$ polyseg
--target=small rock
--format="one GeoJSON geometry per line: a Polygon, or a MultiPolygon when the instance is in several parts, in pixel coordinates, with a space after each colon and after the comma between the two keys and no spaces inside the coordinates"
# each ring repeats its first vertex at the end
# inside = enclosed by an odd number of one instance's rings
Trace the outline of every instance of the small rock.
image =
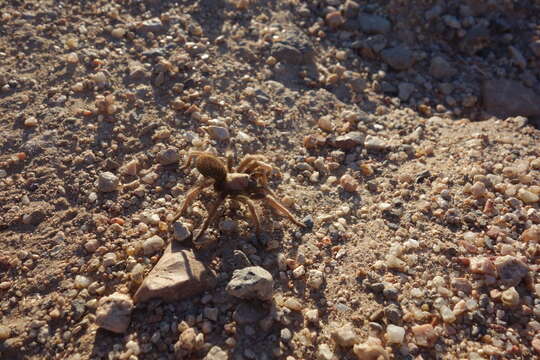
{"type": "Polygon", "coordinates": [[[526,87],[517,81],[504,79],[497,79],[495,80],[489,80],[485,81],[482,87],[482,93],[484,105],[487,111],[492,114],[503,118],[521,115],[527,117],[540,115],[540,102],[538,102],[538,95],[533,90],[526,87]]]}
{"type": "Polygon", "coordinates": [[[502,283],[507,286],[517,286],[521,281],[529,276],[529,269],[527,265],[517,258],[510,255],[499,257],[495,260],[495,266],[498,272],[498,274],[502,283]]]}
{"type": "Polygon", "coordinates": [[[422,325],[418,325],[412,326],[411,330],[414,336],[415,341],[416,345],[424,347],[430,347],[434,345],[438,338],[438,336],[435,331],[431,324],[426,324],[422,325]]]}
{"type": "Polygon", "coordinates": [[[110,172],[104,172],[99,175],[97,187],[99,192],[112,192],[117,190],[119,185],[119,179],[117,176],[110,172]]]}
{"type": "Polygon", "coordinates": [[[527,204],[532,204],[537,202],[540,200],[540,196],[532,192],[525,189],[519,189],[517,196],[522,201],[527,204]]]}
{"type": "Polygon", "coordinates": [[[533,348],[537,354],[540,354],[540,337],[536,337],[532,340],[531,344],[533,348]]]}
{"type": "Polygon", "coordinates": [[[318,323],[319,319],[319,313],[318,309],[310,309],[306,311],[304,315],[307,321],[314,324],[318,323]]]}
{"type": "Polygon", "coordinates": [[[308,277],[307,284],[308,286],[314,289],[319,289],[322,285],[324,281],[324,274],[320,271],[315,269],[311,269],[308,273],[308,277]]]}
{"type": "Polygon", "coordinates": [[[8,326],[2,325],[0,325],[0,341],[6,340],[6,339],[10,338],[11,334],[11,330],[8,326]]]}
{"type": "Polygon", "coordinates": [[[135,303],[143,302],[154,298],[159,298],[167,302],[175,301],[197,295],[202,292],[213,286],[215,282],[215,276],[211,270],[207,269],[203,263],[197,260],[193,252],[182,248],[176,244],[169,244],[158,262],[144,280],[134,296],[135,303]]]}
{"type": "Polygon", "coordinates": [[[162,21],[158,18],[157,17],[155,18],[149,19],[142,22],[141,26],[139,28],[140,31],[147,32],[153,32],[153,33],[162,31],[164,28],[162,21]]]}
{"type": "Polygon", "coordinates": [[[26,118],[24,121],[24,126],[29,127],[36,127],[38,125],[38,121],[36,117],[31,116],[31,117],[26,118]]]}
{"type": "Polygon", "coordinates": [[[119,293],[114,293],[109,296],[102,298],[99,301],[98,309],[96,311],[96,324],[100,327],[116,333],[125,333],[129,325],[131,318],[131,314],[133,307],[133,302],[128,295],[119,293]]]}
{"type": "Polygon", "coordinates": [[[405,328],[391,324],[387,326],[387,330],[386,334],[388,343],[393,344],[399,344],[403,343],[404,338],[405,334],[405,328]]]}
{"type": "Polygon", "coordinates": [[[115,253],[109,252],[111,253],[107,253],[103,256],[103,260],[102,262],[105,267],[108,267],[116,264],[117,262],[117,257],[115,253]]]}
{"type": "Polygon", "coordinates": [[[336,328],[332,330],[331,335],[334,340],[339,346],[346,347],[350,347],[359,342],[358,335],[355,333],[354,328],[351,324],[346,324],[346,325],[336,328]]]}
{"type": "Polygon", "coordinates": [[[429,70],[430,75],[439,80],[446,79],[456,75],[457,71],[451,65],[448,61],[438,55],[437,57],[432,58],[429,70]]]}
{"type": "Polygon", "coordinates": [[[354,345],[353,351],[356,356],[358,360],[388,360],[389,356],[386,350],[383,348],[380,340],[376,338],[370,336],[365,343],[359,344],[354,345]]]}
{"type": "Polygon", "coordinates": [[[180,160],[180,155],[177,149],[175,148],[168,148],[159,152],[156,157],[158,162],[163,165],[168,165],[176,163],[180,160]]]}
{"type": "Polygon", "coordinates": [[[335,356],[333,351],[330,348],[328,344],[320,344],[317,351],[316,356],[317,360],[335,360],[335,356]]]}
{"type": "Polygon", "coordinates": [[[344,150],[351,150],[360,145],[364,143],[365,135],[357,131],[353,131],[341,136],[336,137],[332,142],[332,145],[337,148],[344,150]]]}
{"type": "Polygon", "coordinates": [[[148,256],[153,254],[157,252],[162,249],[165,245],[165,241],[159,236],[155,235],[145,240],[142,245],[144,255],[148,256]]]}
{"type": "Polygon", "coordinates": [[[536,243],[540,242],[540,225],[533,225],[528,229],[524,230],[521,236],[521,240],[528,242],[536,242],[536,243]]]}
{"type": "Polygon", "coordinates": [[[183,242],[190,238],[191,237],[191,233],[187,227],[181,222],[176,222],[172,223],[173,233],[173,239],[179,242],[183,242]]]}
{"type": "Polygon", "coordinates": [[[461,291],[466,294],[471,294],[472,290],[472,285],[468,279],[464,278],[456,278],[452,279],[451,284],[452,288],[458,291],[461,291]]]}
{"type": "Polygon", "coordinates": [[[365,139],[364,143],[364,147],[369,151],[383,151],[387,149],[387,143],[383,140],[379,138],[374,136],[368,135],[365,139]]]}
{"type": "Polygon", "coordinates": [[[204,129],[210,136],[212,138],[215,140],[221,141],[225,141],[229,139],[230,138],[230,134],[228,129],[224,127],[220,126],[215,126],[214,125],[210,126],[204,127],[204,129]]]}
{"type": "Polygon", "coordinates": [[[396,46],[398,47],[389,48],[381,51],[381,56],[384,62],[385,62],[393,68],[399,71],[408,69],[413,66],[415,60],[412,51],[407,48],[403,46],[396,46]]]}
{"type": "Polygon", "coordinates": [[[488,275],[496,275],[497,270],[495,266],[491,260],[489,258],[485,257],[475,257],[470,260],[470,268],[471,272],[479,274],[488,275]]]}
{"type": "Polygon", "coordinates": [[[304,265],[300,265],[294,269],[292,273],[294,278],[297,279],[305,275],[305,269],[304,265]]]}
{"type": "Polygon", "coordinates": [[[398,86],[398,95],[401,100],[406,101],[409,99],[415,88],[414,84],[405,82],[401,82],[398,86]]]}
{"type": "Polygon", "coordinates": [[[358,189],[358,184],[357,180],[353,178],[350,174],[344,174],[340,179],[340,184],[346,192],[354,192],[358,189]]]}
{"type": "Polygon", "coordinates": [[[296,311],[300,311],[304,308],[304,304],[298,300],[299,299],[292,297],[290,297],[286,299],[284,303],[284,306],[291,310],[296,311]]]}
{"type": "Polygon", "coordinates": [[[261,267],[257,266],[254,266],[234,271],[233,276],[229,283],[227,284],[226,291],[233,296],[245,299],[253,298],[263,300],[270,300],[272,297],[274,280],[272,276],[268,271],[261,267]]]}
{"type": "Polygon", "coordinates": [[[222,349],[218,346],[214,345],[215,346],[212,346],[207,354],[203,359],[204,360],[228,360],[228,353],[222,349]]]}
{"type": "Polygon", "coordinates": [[[519,294],[514,287],[510,287],[510,288],[506,290],[501,293],[501,300],[504,305],[508,307],[514,307],[520,304],[520,298],[519,294]]]}
{"type": "Polygon", "coordinates": [[[391,25],[390,21],[385,18],[381,16],[370,14],[365,13],[361,13],[358,17],[358,24],[361,31],[370,34],[385,34],[391,30],[391,25]]]}
{"type": "Polygon", "coordinates": [[[327,24],[332,28],[336,28],[344,24],[345,23],[345,19],[344,18],[339,11],[334,11],[329,13],[328,13],[325,18],[327,24]]]}

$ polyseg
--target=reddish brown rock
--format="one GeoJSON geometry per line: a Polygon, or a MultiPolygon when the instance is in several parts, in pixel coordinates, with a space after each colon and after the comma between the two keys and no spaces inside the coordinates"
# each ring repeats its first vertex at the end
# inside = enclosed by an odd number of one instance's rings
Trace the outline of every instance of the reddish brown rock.
{"type": "Polygon", "coordinates": [[[196,258],[192,251],[181,247],[175,243],[168,245],[163,255],[155,266],[145,279],[135,294],[134,299],[135,303],[143,302],[155,298],[159,298],[167,302],[175,301],[197,295],[215,285],[215,274],[196,258]]]}

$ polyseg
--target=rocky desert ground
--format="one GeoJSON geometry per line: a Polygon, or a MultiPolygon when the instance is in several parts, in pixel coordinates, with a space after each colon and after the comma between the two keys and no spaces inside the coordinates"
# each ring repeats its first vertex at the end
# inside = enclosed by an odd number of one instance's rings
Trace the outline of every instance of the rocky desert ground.
{"type": "Polygon", "coordinates": [[[0,12],[0,359],[191,359],[224,360],[538,359],[540,354],[540,2],[536,0],[311,0],[93,0],[2,0],[0,12]],[[259,153],[271,167],[268,186],[303,226],[296,225],[259,198],[253,200],[263,232],[256,234],[249,205],[226,200],[202,237],[194,239],[218,195],[211,186],[200,193],[177,221],[173,221],[189,191],[206,180],[196,166],[183,166],[192,151],[203,151],[222,157],[230,150],[236,163],[246,156],[259,153]]]}

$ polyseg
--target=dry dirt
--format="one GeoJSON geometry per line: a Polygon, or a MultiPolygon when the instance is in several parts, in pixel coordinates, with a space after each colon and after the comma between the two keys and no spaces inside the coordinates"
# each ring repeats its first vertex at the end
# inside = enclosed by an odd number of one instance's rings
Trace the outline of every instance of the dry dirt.
{"type": "MultiPolygon", "coordinates": [[[[353,1],[159,0],[32,1],[3,0],[0,8],[0,359],[284,359],[365,359],[358,349],[366,341],[392,359],[533,359],[540,351],[540,280],[537,273],[540,235],[540,132],[535,126],[540,110],[521,101],[528,97],[539,103],[540,49],[540,9],[538,1],[456,1],[438,11],[434,1],[353,1]],[[199,260],[217,273],[217,285],[196,296],[170,303],[155,300],[135,306],[129,327],[121,336],[99,328],[94,321],[99,299],[118,291],[132,295],[139,285],[131,271],[139,263],[147,274],[161,255],[144,256],[140,243],[155,233],[167,241],[174,241],[165,225],[198,178],[197,171],[179,169],[190,150],[208,150],[222,155],[230,148],[240,157],[253,153],[264,154],[275,169],[270,185],[298,218],[314,226],[300,229],[262,205],[264,235],[256,239],[246,211],[225,206],[206,234],[207,246],[194,248],[199,260]],[[274,275],[274,297],[270,302],[246,301],[231,296],[224,290],[234,270],[249,264],[261,266],[274,275]],[[517,90],[492,114],[486,99],[487,79],[510,79],[517,90]],[[179,336],[185,324],[204,335],[204,344],[190,352],[181,350],[179,336]],[[115,191],[103,192],[97,181],[106,171],[116,175],[120,184],[115,191]],[[351,323],[356,345],[340,343],[338,332],[351,323]],[[435,335],[425,344],[414,331],[428,323],[435,335]],[[180,158],[169,165],[157,154],[169,148],[180,158]],[[321,287],[309,285],[314,269],[325,274],[321,287]],[[370,17],[374,28],[361,28],[358,12],[370,17]],[[393,325],[405,331],[404,337],[392,344],[393,325]],[[207,308],[218,309],[217,319],[208,319],[207,308]],[[472,32],[476,25],[486,26],[488,34],[472,32]],[[319,318],[308,320],[308,310],[317,309],[319,318]],[[297,309],[285,300],[298,299],[303,309],[297,309]],[[215,345],[223,350],[217,355],[207,354],[215,345]],[[386,50],[409,49],[396,55],[386,50]],[[437,55],[446,61],[434,65],[437,55]]],[[[213,194],[207,190],[182,219],[196,229],[204,218],[213,194]]]]}

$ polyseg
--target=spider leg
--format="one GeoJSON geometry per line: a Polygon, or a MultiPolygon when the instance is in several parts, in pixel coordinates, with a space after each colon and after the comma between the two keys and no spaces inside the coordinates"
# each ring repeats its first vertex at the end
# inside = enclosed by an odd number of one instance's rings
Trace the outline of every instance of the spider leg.
{"type": "Polygon", "coordinates": [[[202,190],[211,185],[212,185],[212,182],[206,182],[204,183],[199,185],[189,190],[185,196],[181,208],[173,218],[171,222],[172,223],[173,223],[178,220],[178,219],[187,209],[191,204],[195,198],[199,195],[202,190]]]}
{"type": "Polygon", "coordinates": [[[237,199],[239,200],[247,206],[250,212],[251,217],[255,225],[256,229],[256,233],[258,236],[261,232],[261,228],[259,215],[257,213],[254,203],[248,197],[244,196],[238,196],[237,199]]]}
{"type": "Polygon", "coordinates": [[[227,171],[230,173],[234,172],[233,171],[233,161],[234,159],[233,152],[230,150],[229,149],[226,153],[227,165],[227,171]]]}
{"type": "Polygon", "coordinates": [[[305,224],[304,224],[297,220],[295,218],[287,208],[278,200],[273,196],[269,194],[266,194],[266,195],[263,199],[273,208],[279,212],[284,215],[295,224],[303,228],[305,227],[305,224]]]}
{"type": "Polygon", "coordinates": [[[215,218],[217,214],[217,211],[221,204],[222,204],[226,197],[225,195],[219,195],[218,199],[211,206],[206,219],[205,220],[198,234],[194,240],[196,242],[203,234],[206,230],[210,224],[215,218]]]}
{"type": "Polygon", "coordinates": [[[253,161],[256,161],[261,160],[259,161],[265,160],[265,157],[261,155],[246,155],[241,161],[238,166],[236,172],[240,173],[245,172],[246,167],[250,165],[253,161]]]}

